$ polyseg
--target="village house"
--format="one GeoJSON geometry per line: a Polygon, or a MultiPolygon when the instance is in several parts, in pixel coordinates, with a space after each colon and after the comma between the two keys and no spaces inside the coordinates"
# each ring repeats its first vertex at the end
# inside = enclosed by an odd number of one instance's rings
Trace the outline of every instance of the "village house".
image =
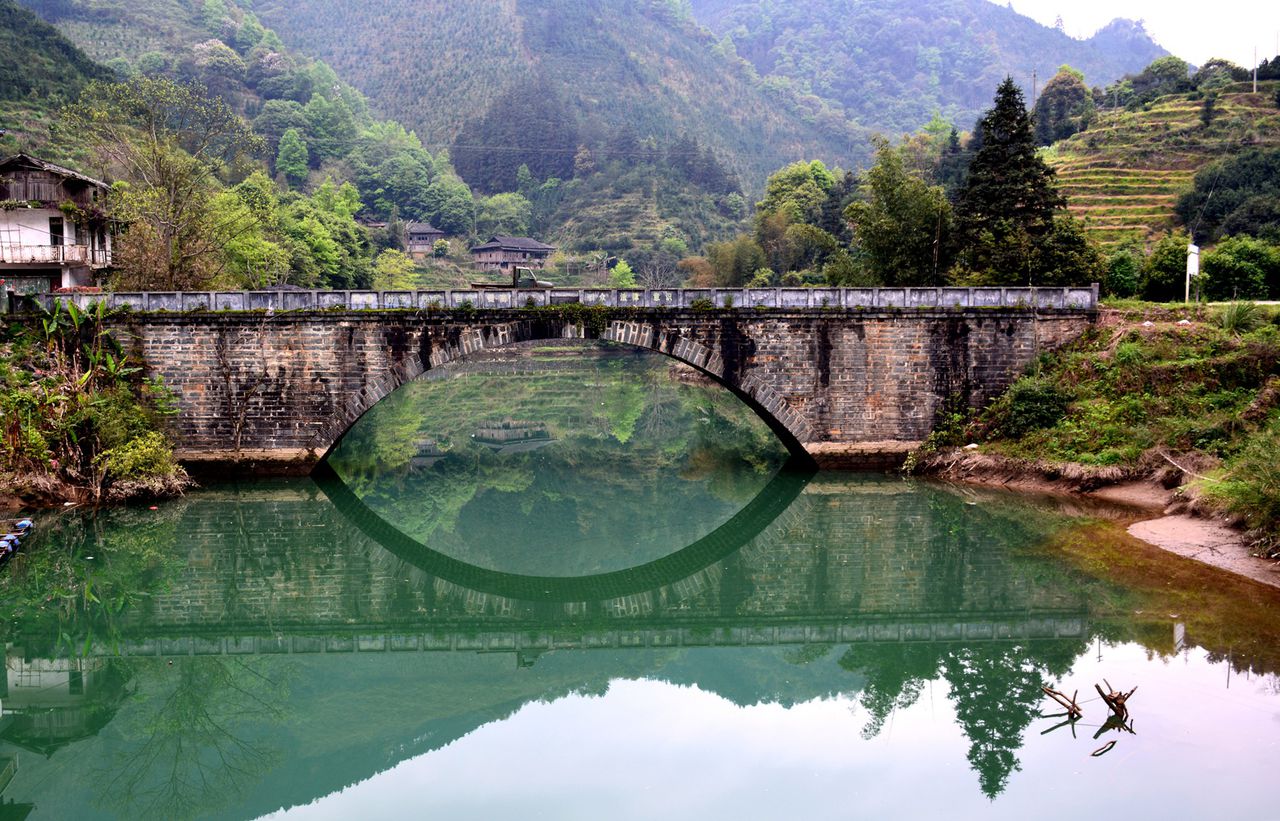
{"type": "Polygon", "coordinates": [[[108,185],[99,180],[25,154],[18,154],[0,161],[0,280],[5,280],[0,290],[30,293],[92,284],[93,272],[111,265],[111,235],[105,211],[108,185]]]}
{"type": "Polygon", "coordinates": [[[548,245],[527,237],[499,236],[490,237],[488,241],[471,249],[473,260],[477,267],[501,272],[511,276],[516,268],[544,269],[547,258],[556,250],[554,246],[548,245]]]}
{"type": "Polygon", "coordinates": [[[424,259],[433,255],[435,242],[445,238],[445,233],[428,223],[418,222],[410,222],[405,225],[406,237],[406,246],[409,256],[416,260],[424,259]]]}

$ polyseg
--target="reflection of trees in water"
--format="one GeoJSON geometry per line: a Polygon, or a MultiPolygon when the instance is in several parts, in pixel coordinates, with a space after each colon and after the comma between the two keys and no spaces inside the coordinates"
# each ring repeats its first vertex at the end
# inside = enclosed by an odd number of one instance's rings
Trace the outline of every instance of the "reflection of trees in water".
{"type": "Polygon", "coordinates": [[[852,645],[838,661],[841,667],[852,672],[860,672],[867,678],[858,701],[868,717],[862,731],[862,738],[871,739],[879,734],[889,716],[897,709],[906,709],[915,703],[925,684],[935,678],[940,660],[940,647],[930,644],[872,644],[852,645]]]}
{"type": "Polygon", "coordinates": [[[537,373],[538,357],[526,359],[526,371],[493,375],[463,373],[451,378],[412,382],[376,406],[354,426],[330,459],[348,482],[357,482],[407,468],[422,442],[428,439],[446,451],[467,447],[477,424],[517,419],[543,422],[557,441],[557,451],[570,441],[608,450],[614,455],[639,453],[664,458],[668,465],[678,465],[685,453],[702,439],[731,437],[736,452],[749,462],[776,465],[785,454],[767,427],[737,398],[719,386],[675,380],[665,357],[610,349],[588,348],[573,353],[581,358],[567,362],[562,355],[546,363],[547,372],[537,373]]]}
{"type": "MultiPolygon", "coordinates": [[[[469,370],[454,376],[411,383],[370,411],[347,436],[330,460],[349,488],[380,515],[420,541],[442,540],[447,550],[461,550],[478,561],[498,561],[502,555],[488,556],[488,546],[469,538],[464,546],[451,544],[467,509],[465,531],[477,537],[505,528],[545,530],[547,523],[571,525],[565,536],[614,543],[636,530],[634,521],[624,521],[626,508],[659,511],[675,504],[698,506],[746,503],[785,459],[786,451],[769,430],[741,401],[719,386],[675,378],[667,358],[621,350],[571,350],[519,357],[519,372],[487,374],[469,370]],[[535,450],[498,452],[479,443],[478,430],[513,425],[543,430],[552,444],[535,450]]],[[[708,513],[708,522],[724,512],[708,513]]]]}
{"type": "Polygon", "coordinates": [[[169,549],[177,539],[177,528],[186,505],[174,501],[159,511],[120,509],[95,513],[76,512],[42,517],[35,537],[0,575],[0,631],[19,626],[25,634],[46,637],[50,643],[30,646],[32,652],[73,652],[94,641],[114,643],[123,614],[149,604],[152,592],[162,589],[180,564],[169,549]]]}
{"type": "Polygon", "coordinates": [[[134,709],[122,714],[116,724],[125,744],[108,771],[98,772],[101,805],[118,815],[175,819],[203,816],[238,799],[243,791],[257,783],[281,756],[268,730],[284,720],[291,670],[262,659],[210,657],[183,659],[167,664],[157,661],[139,663],[135,669],[138,689],[147,695],[134,699],[134,709]]]}
{"type": "Polygon", "coordinates": [[[1012,772],[1021,769],[1017,755],[1024,732],[1036,716],[1042,699],[1041,686],[1064,674],[1088,645],[1087,638],[1018,644],[1000,642],[960,645],[937,643],[911,643],[852,645],[839,661],[841,668],[863,674],[867,680],[858,700],[868,717],[861,734],[868,740],[879,734],[894,711],[915,705],[925,685],[941,676],[948,684],[958,723],[971,744],[967,756],[984,794],[993,799],[1003,791],[1012,772]]]}

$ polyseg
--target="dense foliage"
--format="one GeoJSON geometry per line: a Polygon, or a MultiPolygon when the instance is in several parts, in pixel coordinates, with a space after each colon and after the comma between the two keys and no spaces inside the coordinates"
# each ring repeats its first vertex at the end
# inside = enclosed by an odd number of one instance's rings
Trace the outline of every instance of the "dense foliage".
{"type": "Polygon", "coordinates": [[[169,495],[186,486],[186,476],[176,464],[164,428],[165,416],[172,413],[172,398],[162,383],[143,379],[119,345],[105,330],[103,310],[87,314],[69,305],[26,325],[10,325],[0,332],[0,450],[0,492],[33,499],[66,497],[75,488],[93,502],[122,499],[137,495],[169,495]]]}
{"type": "Polygon", "coordinates": [[[708,246],[706,256],[686,259],[680,264],[692,281],[701,285],[752,286],[815,284],[850,286],[880,285],[997,284],[1051,285],[1100,281],[1107,267],[1100,249],[1066,211],[1050,170],[1036,149],[1031,120],[1016,85],[1008,77],[998,88],[995,103],[966,145],[952,125],[938,118],[897,146],[878,138],[876,162],[862,179],[817,161],[791,163],[768,177],[763,200],[756,204],[755,234],[708,246]]]}
{"type": "Polygon", "coordinates": [[[940,284],[951,263],[952,208],[942,186],[934,186],[907,172],[901,155],[886,142],[881,142],[875,164],[867,174],[862,197],[847,207],[845,214],[851,224],[866,272],[878,276],[884,284],[940,284]]]}
{"type": "Polygon", "coordinates": [[[1064,64],[1045,86],[1034,104],[1034,124],[1036,140],[1039,145],[1046,146],[1066,138],[1088,127],[1093,119],[1095,108],[1092,94],[1084,81],[1084,74],[1064,64]]]}
{"type": "Polygon", "coordinates": [[[1184,223],[1195,228],[1197,241],[1211,242],[1226,234],[1246,234],[1280,241],[1280,148],[1251,148],[1237,155],[1224,158],[1203,168],[1196,174],[1193,189],[1182,197],[1177,204],[1177,213],[1184,223]]]}
{"type": "MultiPolygon", "coordinates": [[[[613,132],[625,124],[640,141],[651,138],[662,147],[683,133],[698,134],[743,180],[756,181],[797,153],[851,161],[862,147],[856,129],[820,99],[764,83],[741,60],[717,50],[710,36],[687,17],[681,3],[660,0],[626,3],[586,0],[489,4],[458,3],[447,0],[392,0],[374,5],[348,0],[306,0],[286,3],[267,0],[255,4],[259,14],[290,44],[327,61],[390,114],[418,132],[432,150],[475,146],[511,156],[492,159],[510,170],[526,163],[538,178],[570,176],[560,167],[539,173],[540,149],[562,132],[572,133],[599,158],[606,154],[613,132]],[[534,127],[519,128],[521,112],[558,98],[563,100],[563,120],[549,123],[538,108],[534,127]],[[475,137],[508,136],[505,142],[489,139],[480,147],[475,137]]],[[[487,179],[466,179],[486,191],[511,190],[514,181],[504,172],[499,190],[487,179]]],[[[562,140],[556,143],[557,162],[563,162],[562,140]]]]}

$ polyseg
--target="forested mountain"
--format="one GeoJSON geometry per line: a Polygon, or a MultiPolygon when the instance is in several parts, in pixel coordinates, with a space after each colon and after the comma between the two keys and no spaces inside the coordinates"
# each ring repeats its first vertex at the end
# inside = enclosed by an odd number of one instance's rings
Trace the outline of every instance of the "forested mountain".
{"type": "Polygon", "coordinates": [[[110,71],[94,62],[56,29],[28,10],[17,5],[11,0],[0,0],[0,100],[14,100],[72,96],[87,81],[111,76],[110,71]]]}
{"type": "MultiPolygon", "coordinates": [[[[430,147],[475,147],[488,153],[517,153],[532,169],[535,157],[552,156],[562,165],[570,164],[569,141],[588,146],[597,159],[635,152],[629,147],[651,139],[661,149],[687,133],[713,149],[748,188],[758,188],[769,171],[788,161],[814,156],[846,164],[870,154],[863,134],[818,100],[759,83],[746,65],[715,50],[712,37],[692,21],[679,0],[506,0],[494,3],[459,3],[452,0],[386,0],[375,5],[353,0],[257,0],[257,13],[291,46],[321,58],[375,101],[380,110],[414,128],[430,147]],[[516,102],[527,101],[559,113],[553,118],[540,117],[536,128],[503,129],[516,102]]],[[[513,187],[516,181],[469,177],[484,189],[513,187]]]]}
{"type": "MultiPolygon", "coordinates": [[[[426,219],[453,235],[465,237],[478,232],[535,233],[574,253],[602,249],[640,261],[660,246],[678,251],[733,232],[748,209],[742,177],[729,159],[749,155],[765,175],[763,125],[724,126],[725,132],[747,140],[733,153],[698,134],[696,138],[672,127],[643,132],[579,114],[580,96],[562,85],[543,82],[541,73],[495,64],[487,76],[483,60],[443,65],[426,51],[401,54],[406,76],[422,70],[462,89],[475,76],[498,104],[494,107],[441,86],[429,98],[429,111],[455,117],[462,132],[444,141],[421,141],[396,120],[380,121],[395,105],[368,99],[323,61],[290,47],[260,20],[248,3],[229,0],[151,0],[127,4],[111,0],[22,0],[121,77],[166,77],[203,86],[242,113],[268,142],[263,157],[276,177],[308,192],[328,178],[355,183],[364,205],[362,218],[426,219]],[[512,192],[499,198],[473,198],[471,187],[481,193],[512,192]],[[467,181],[455,175],[451,148],[467,181]]],[[[47,121],[25,129],[24,145],[65,158],[69,151],[53,146],[47,121]]],[[[364,37],[373,56],[386,38],[372,21],[364,37]]],[[[798,154],[822,150],[816,142],[778,140],[798,154]]],[[[487,50],[462,35],[444,38],[459,49],[487,50]]],[[[544,20],[544,38],[559,36],[559,21],[544,20]]],[[[468,7],[452,10],[458,19],[471,19],[468,7]]],[[[375,23],[382,8],[360,10],[375,23]]],[[[758,97],[743,109],[758,109],[766,103],[758,97]]],[[[332,23],[333,8],[319,15],[332,23]]],[[[491,34],[500,39],[506,30],[499,26],[491,34]]],[[[349,24],[343,41],[354,41],[349,24]]]]}
{"type": "Polygon", "coordinates": [[[868,127],[900,133],[917,130],[936,112],[966,130],[989,104],[991,91],[1006,75],[1013,76],[1031,100],[1032,71],[1037,72],[1041,87],[1064,62],[1083,72],[1089,85],[1104,85],[1129,72],[1136,72],[1166,52],[1153,42],[1138,23],[1118,19],[1087,40],[1078,40],[987,0],[808,0],[799,3],[776,0],[691,0],[695,18],[721,38],[720,51],[736,53],[764,77],[766,83],[829,99],[850,118],[868,127]]]}

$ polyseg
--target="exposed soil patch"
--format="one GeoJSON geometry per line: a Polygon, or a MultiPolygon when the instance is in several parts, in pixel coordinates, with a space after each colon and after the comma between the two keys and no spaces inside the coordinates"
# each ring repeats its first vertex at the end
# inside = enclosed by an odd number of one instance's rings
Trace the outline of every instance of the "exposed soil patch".
{"type": "Polygon", "coordinates": [[[0,479],[0,510],[16,511],[21,509],[62,507],[68,504],[98,506],[167,499],[180,496],[195,484],[185,472],[179,471],[176,475],[116,482],[109,485],[96,497],[92,488],[68,482],[60,478],[45,474],[6,476],[0,479]]]}
{"type": "Polygon", "coordinates": [[[1280,563],[1259,558],[1251,554],[1242,533],[1236,529],[1217,521],[1180,514],[1134,523],[1127,529],[1131,535],[1171,552],[1280,589],[1280,563]]]}

